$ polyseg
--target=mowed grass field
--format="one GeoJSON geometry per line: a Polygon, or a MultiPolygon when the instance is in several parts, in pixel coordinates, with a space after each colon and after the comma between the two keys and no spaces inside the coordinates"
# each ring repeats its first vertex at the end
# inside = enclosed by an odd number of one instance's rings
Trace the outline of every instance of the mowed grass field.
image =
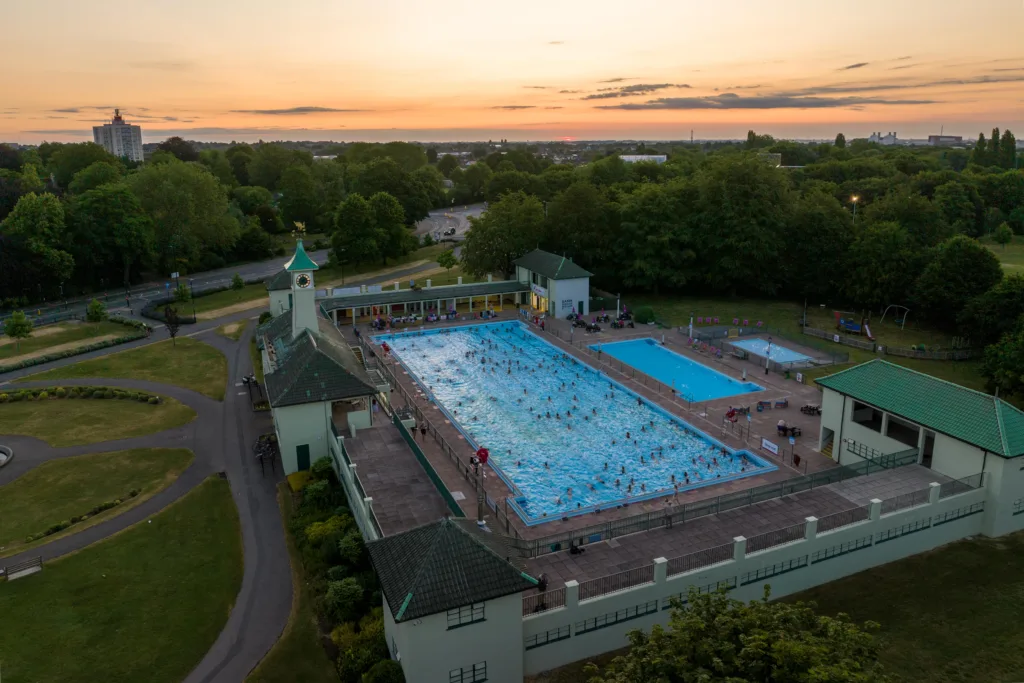
{"type": "Polygon", "coordinates": [[[0,334],[0,366],[9,361],[14,362],[18,356],[44,353],[57,347],[64,349],[86,345],[99,338],[112,336],[121,337],[132,333],[133,329],[123,324],[106,321],[97,323],[75,322],[68,322],[34,328],[31,337],[18,341],[0,334]]]}
{"type": "Polygon", "coordinates": [[[242,547],[238,517],[227,480],[211,478],[162,512],[124,532],[61,559],[49,562],[41,573],[17,581],[0,583],[0,615],[7,626],[0,641],[0,660],[5,682],[18,683],[175,683],[183,680],[210,648],[226,622],[242,581],[242,547]]]}
{"type": "Polygon", "coordinates": [[[995,242],[989,237],[982,238],[980,241],[996,255],[1006,273],[1024,273],[1024,236],[1014,236],[1013,241],[1005,246],[995,242]]]}
{"type": "Polygon", "coordinates": [[[162,397],[162,402],[156,405],[125,399],[66,398],[62,399],[25,400],[0,404],[0,434],[15,434],[38,438],[55,447],[74,446],[141,436],[162,431],[191,422],[197,415],[191,408],[169,397],[162,397]]]}
{"type": "Polygon", "coordinates": [[[58,368],[24,378],[32,381],[83,378],[129,378],[170,384],[194,390],[216,400],[223,400],[227,381],[227,359],[220,351],[209,345],[188,337],[179,337],[174,342],[168,340],[58,368]]]}
{"type": "Polygon", "coordinates": [[[193,455],[189,449],[152,448],[127,450],[77,456],[45,462],[0,488],[0,557],[20,552],[26,548],[24,538],[41,533],[52,525],[89,512],[93,507],[105,502],[120,499],[122,504],[73,525],[63,532],[45,537],[33,545],[51,541],[122,513],[170,485],[192,463],[193,455]],[[135,498],[127,496],[134,488],[140,492],[135,498]]]}

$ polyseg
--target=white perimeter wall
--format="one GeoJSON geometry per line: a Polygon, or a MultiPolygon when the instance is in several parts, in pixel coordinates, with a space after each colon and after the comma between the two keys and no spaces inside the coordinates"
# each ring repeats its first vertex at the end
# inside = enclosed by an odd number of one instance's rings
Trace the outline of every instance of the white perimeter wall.
{"type": "Polygon", "coordinates": [[[589,278],[579,278],[564,280],[549,280],[549,297],[554,307],[554,315],[561,318],[569,315],[579,302],[583,301],[583,311],[576,310],[582,315],[589,315],[589,278]]]}
{"type": "MultiPolygon", "coordinates": [[[[934,489],[932,502],[817,535],[814,531],[817,522],[810,522],[806,539],[750,555],[738,552],[739,559],[668,578],[665,564],[655,562],[655,582],[582,602],[573,599],[578,589],[568,587],[566,606],[522,619],[524,642],[532,636],[569,628],[572,636],[524,652],[527,676],[629,645],[625,634],[636,628],[645,629],[668,622],[670,595],[686,594],[690,585],[713,590],[718,583],[732,587],[731,597],[746,601],[762,597],[765,584],[771,585],[773,598],[785,596],[876,566],[914,555],[981,532],[986,493],[984,488],[939,500],[934,489]],[[588,619],[599,619],[611,624],[585,632],[588,619]]],[[[881,506],[875,504],[872,517],[878,515],[881,506]]]]}

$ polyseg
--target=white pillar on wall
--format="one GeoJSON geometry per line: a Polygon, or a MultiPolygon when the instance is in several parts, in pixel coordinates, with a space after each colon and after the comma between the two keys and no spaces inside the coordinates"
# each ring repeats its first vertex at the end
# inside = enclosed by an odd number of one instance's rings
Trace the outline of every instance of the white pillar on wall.
{"type": "Polygon", "coordinates": [[[813,516],[805,517],[805,540],[812,540],[816,538],[817,532],[818,518],[813,516]]]}
{"type": "Polygon", "coordinates": [[[733,539],[734,548],[733,549],[733,560],[738,562],[744,560],[746,556],[746,545],[747,539],[742,536],[738,536],[733,539]]]}
{"type": "Polygon", "coordinates": [[[568,610],[576,609],[579,605],[579,583],[575,580],[568,580],[565,585],[565,605],[568,610]]]}

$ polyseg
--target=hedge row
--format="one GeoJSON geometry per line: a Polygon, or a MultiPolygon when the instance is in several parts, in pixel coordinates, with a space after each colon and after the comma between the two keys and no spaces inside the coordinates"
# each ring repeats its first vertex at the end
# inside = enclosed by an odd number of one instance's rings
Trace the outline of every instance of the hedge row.
{"type": "Polygon", "coordinates": [[[43,532],[26,537],[25,543],[31,543],[41,538],[57,533],[98,514],[121,504],[127,499],[133,498],[138,496],[140,492],[138,489],[133,489],[123,498],[119,498],[111,501],[107,501],[95,506],[85,514],[78,516],[74,516],[69,519],[53,524],[43,532]]]}
{"type": "Polygon", "coordinates": [[[63,387],[32,388],[22,389],[16,392],[0,393],[0,403],[81,398],[86,399],[109,399],[132,400],[155,405],[162,403],[162,397],[147,392],[118,389],[107,387],[81,386],[63,387]]]}
{"type": "Polygon", "coordinates": [[[149,335],[152,328],[144,323],[115,316],[108,320],[133,328],[131,333],[109,340],[94,343],[68,350],[43,355],[8,365],[0,366],[0,374],[50,362],[56,360],[67,358],[97,350],[107,348],[143,338],[149,335]]]}

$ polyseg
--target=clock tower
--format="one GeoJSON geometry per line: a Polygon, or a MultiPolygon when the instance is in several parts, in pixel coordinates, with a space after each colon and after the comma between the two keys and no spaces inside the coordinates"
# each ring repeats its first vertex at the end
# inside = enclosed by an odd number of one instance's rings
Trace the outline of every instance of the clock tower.
{"type": "Polygon", "coordinates": [[[318,327],[313,276],[314,271],[318,270],[318,266],[306,253],[301,238],[297,242],[295,254],[285,267],[291,278],[292,304],[291,312],[292,318],[292,334],[294,338],[302,334],[303,330],[317,331],[318,327]]]}

